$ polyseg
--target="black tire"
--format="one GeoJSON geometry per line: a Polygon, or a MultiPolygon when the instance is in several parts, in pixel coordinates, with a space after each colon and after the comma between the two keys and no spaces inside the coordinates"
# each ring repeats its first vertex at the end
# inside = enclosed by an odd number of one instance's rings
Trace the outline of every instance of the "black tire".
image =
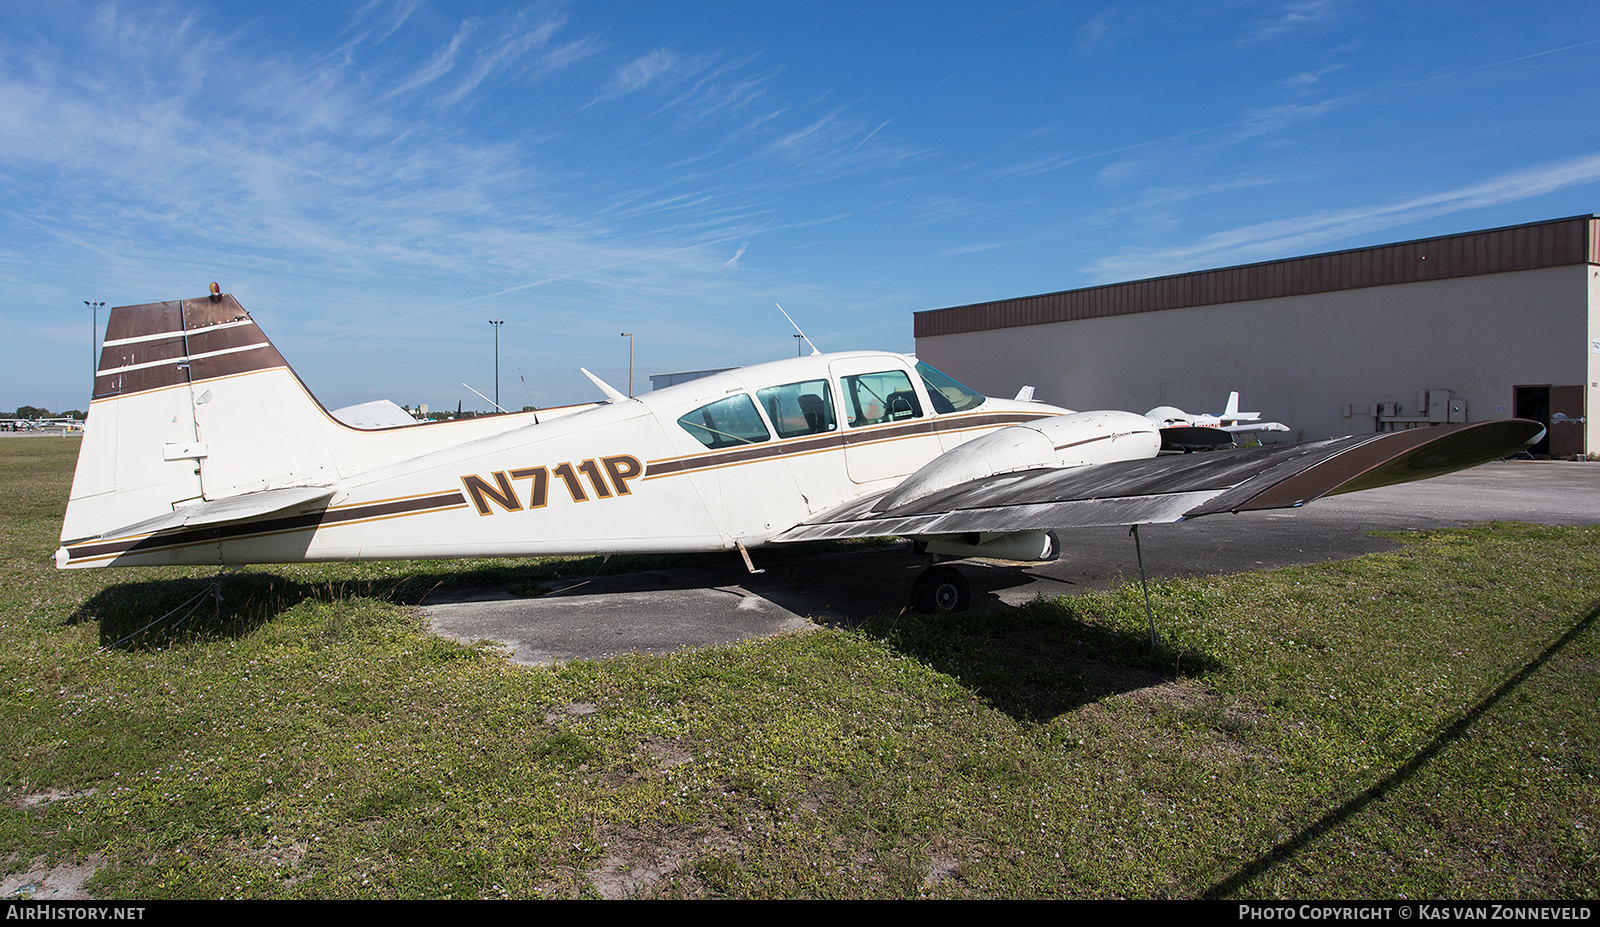
{"type": "Polygon", "coordinates": [[[923,572],[914,583],[911,596],[911,607],[921,614],[934,614],[941,611],[962,612],[968,608],[970,601],[970,586],[962,573],[953,567],[941,565],[933,567],[923,572]]]}

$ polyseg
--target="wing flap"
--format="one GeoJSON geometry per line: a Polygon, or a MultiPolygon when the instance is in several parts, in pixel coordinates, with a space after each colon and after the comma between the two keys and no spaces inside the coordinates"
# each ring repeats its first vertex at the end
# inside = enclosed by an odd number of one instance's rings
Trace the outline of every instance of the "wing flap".
{"type": "Polygon", "coordinates": [[[1011,506],[994,506],[895,518],[870,513],[858,519],[826,521],[798,526],[772,539],[780,543],[885,536],[917,537],[931,535],[1038,530],[1042,527],[1062,529],[1169,522],[1181,520],[1187,511],[1217,495],[1215,491],[1195,492],[1085,500],[1059,500],[1054,502],[1011,506]]]}

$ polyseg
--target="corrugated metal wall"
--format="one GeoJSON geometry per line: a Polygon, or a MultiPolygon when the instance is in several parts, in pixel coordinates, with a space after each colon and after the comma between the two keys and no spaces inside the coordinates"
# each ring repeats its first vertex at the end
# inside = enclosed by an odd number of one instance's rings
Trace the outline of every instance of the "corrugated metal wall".
{"type": "Polygon", "coordinates": [[[914,336],[925,337],[1160,310],[1585,263],[1600,264],[1600,218],[1591,215],[1374,247],[1171,276],[915,313],[914,336]]]}

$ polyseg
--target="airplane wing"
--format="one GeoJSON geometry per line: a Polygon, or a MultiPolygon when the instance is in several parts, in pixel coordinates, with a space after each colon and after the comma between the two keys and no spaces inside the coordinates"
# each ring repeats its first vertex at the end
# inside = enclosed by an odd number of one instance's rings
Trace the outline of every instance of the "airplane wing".
{"type": "Polygon", "coordinates": [[[791,542],[858,537],[947,535],[980,532],[1008,532],[1170,522],[1219,513],[1300,506],[1319,497],[1429,478],[1484,463],[1522,450],[1544,431],[1538,423],[1513,419],[1203,454],[1159,457],[1069,468],[1027,470],[979,478],[896,506],[886,506],[890,491],[859,500],[777,535],[773,542],[791,542]]]}

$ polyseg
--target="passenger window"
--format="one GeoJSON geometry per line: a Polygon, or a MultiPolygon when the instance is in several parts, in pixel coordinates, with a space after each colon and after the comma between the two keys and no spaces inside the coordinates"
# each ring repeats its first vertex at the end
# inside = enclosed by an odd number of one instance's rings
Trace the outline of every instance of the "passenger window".
{"type": "Polygon", "coordinates": [[[678,423],[706,447],[715,449],[767,441],[771,436],[762,422],[751,398],[746,394],[741,393],[702,407],[679,418],[678,423]]]}
{"type": "Polygon", "coordinates": [[[824,380],[813,380],[762,389],[756,393],[781,439],[799,436],[831,432],[837,428],[828,382],[824,380]]]}
{"type": "Polygon", "coordinates": [[[857,427],[921,417],[922,409],[908,376],[902,370],[843,377],[842,383],[846,407],[851,427],[857,427]]]}

